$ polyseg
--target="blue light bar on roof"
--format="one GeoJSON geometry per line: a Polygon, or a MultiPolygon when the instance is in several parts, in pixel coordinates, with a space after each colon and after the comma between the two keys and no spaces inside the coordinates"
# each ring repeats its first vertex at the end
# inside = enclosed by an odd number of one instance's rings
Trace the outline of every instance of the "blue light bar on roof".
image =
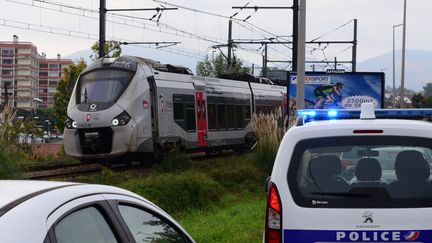
{"type": "MultiPolygon", "coordinates": [[[[360,119],[360,110],[342,109],[338,110],[330,109],[306,109],[297,111],[298,116],[303,116],[305,122],[316,120],[346,119],[360,119]]],[[[408,119],[413,120],[432,119],[432,109],[376,109],[375,112],[376,119],[408,119]]]]}

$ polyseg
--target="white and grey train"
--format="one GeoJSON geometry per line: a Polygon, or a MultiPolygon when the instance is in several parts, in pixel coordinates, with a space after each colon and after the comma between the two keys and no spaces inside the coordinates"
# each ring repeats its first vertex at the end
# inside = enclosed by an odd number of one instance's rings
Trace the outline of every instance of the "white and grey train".
{"type": "Polygon", "coordinates": [[[187,68],[164,64],[139,57],[124,56],[116,58],[102,58],[88,66],[80,75],[74,88],[67,110],[68,117],[64,134],[65,154],[83,161],[98,160],[107,160],[124,156],[141,159],[160,153],[169,145],[177,145],[184,149],[209,152],[232,148],[240,148],[246,146],[253,137],[251,119],[254,112],[268,111],[278,107],[284,107],[286,103],[286,87],[255,82],[195,76],[187,68]]]}

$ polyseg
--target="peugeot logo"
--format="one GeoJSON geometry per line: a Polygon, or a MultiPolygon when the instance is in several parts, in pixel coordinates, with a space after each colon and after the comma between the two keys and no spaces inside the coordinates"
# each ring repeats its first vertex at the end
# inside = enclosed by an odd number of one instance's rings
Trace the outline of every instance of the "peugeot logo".
{"type": "Polygon", "coordinates": [[[368,211],[367,211],[363,213],[362,216],[364,219],[363,223],[374,223],[373,218],[373,213],[368,211]]]}
{"type": "Polygon", "coordinates": [[[91,104],[90,107],[91,110],[96,110],[97,105],[95,104],[91,104]]]}

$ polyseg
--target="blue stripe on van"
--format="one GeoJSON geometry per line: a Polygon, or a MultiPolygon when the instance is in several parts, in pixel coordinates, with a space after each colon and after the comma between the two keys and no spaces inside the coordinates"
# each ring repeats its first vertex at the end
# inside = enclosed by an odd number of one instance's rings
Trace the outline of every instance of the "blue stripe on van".
{"type": "Polygon", "coordinates": [[[432,243],[432,230],[392,231],[377,231],[373,230],[369,231],[343,231],[321,230],[284,230],[284,243],[340,243],[363,242],[385,242],[402,243],[400,242],[409,243],[432,243]]]}

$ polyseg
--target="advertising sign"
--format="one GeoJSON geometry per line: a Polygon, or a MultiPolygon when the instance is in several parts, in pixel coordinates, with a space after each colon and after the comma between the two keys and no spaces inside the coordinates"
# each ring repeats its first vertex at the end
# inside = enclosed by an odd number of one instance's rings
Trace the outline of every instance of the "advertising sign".
{"type": "MultiPolygon", "coordinates": [[[[361,103],[370,102],[374,103],[376,108],[383,108],[384,104],[384,73],[360,72],[332,73],[318,72],[306,72],[305,77],[305,109],[360,109],[361,103]]],[[[297,78],[296,74],[288,74],[288,90],[290,107],[295,106],[296,89],[297,83],[297,78]]]]}

